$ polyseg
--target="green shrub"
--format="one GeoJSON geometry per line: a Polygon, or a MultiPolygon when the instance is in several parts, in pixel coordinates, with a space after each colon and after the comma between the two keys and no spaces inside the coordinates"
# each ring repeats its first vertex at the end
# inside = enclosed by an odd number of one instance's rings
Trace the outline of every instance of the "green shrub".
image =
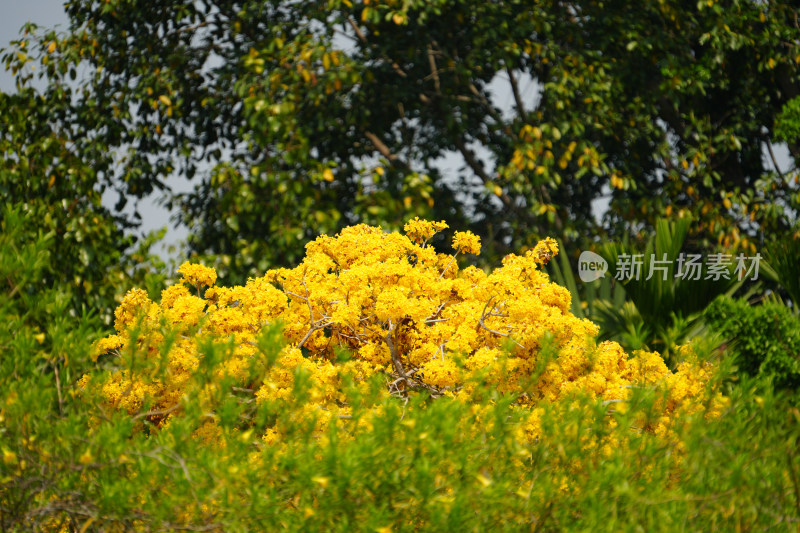
{"type": "Polygon", "coordinates": [[[727,348],[734,356],[740,371],[750,376],[762,375],[772,380],[776,387],[796,391],[800,385],[800,318],[792,313],[790,309],[778,303],[766,302],[757,306],[750,305],[747,301],[728,297],[719,297],[706,310],[705,316],[711,330],[719,333],[728,343],[727,348]]]}

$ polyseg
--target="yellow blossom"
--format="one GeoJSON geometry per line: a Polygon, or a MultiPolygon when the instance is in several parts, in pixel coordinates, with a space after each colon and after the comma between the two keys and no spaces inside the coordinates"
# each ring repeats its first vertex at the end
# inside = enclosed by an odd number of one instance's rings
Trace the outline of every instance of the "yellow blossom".
{"type": "Polygon", "coordinates": [[[217,274],[214,268],[204,266],[197,264],[193,264],[187,261],[182,264],[178,269],[177,272],[183,275],[181,280],[196,287],[207,286],[212,286],[216,282],[217,274]]]}
{"type": "Polygon", "coordinates": [[[479,255],[481,248],[480,238],[469,231],[465,232],[455,232],[452,244],[453,248],[460,252],[479,255]]]}
{"type": "Polygon", "coordinates": [[[135,319],[143,312],[147,312],[152,304],[147,294],[144,290],[136,288],[129,291],[123,299],[120,305],[115,311],[115,327],[118,332],[121,332],[135,323],[135,319]]]}
{"type": "Polygon", "coordinates": [[[407,236],[414,242],[419,244],[423,244],[433,236],[434,234],[449,227],[444,221],[434,222],[419,219],[417,216],[412,220],[411,220],[405,224],[404,229],[407,236]]]}
{"type": "MultiPolygon", "coordinates": [[[[150,302],[144,290],[131,289],[115,312],[117,333],[95,343],[95,352],[136,353],[136,364],[152,370],[166,366],[165,380],[151,380],[153,373],[116,370],[105,376],[87,375],[79,380],[80,391],[98,390],[110,407],[134,414],[146,404],[150,410],[169,410],[191,396],[212,412],[213,384],[199,391],[192,374],[199,370],[205,347],[212,344],[220,350],[220,361],[212,370],[216,381],[231,379],[240,390],[253,390],[257,402],[276,402],[287,406],[291,423],[308,423],[323,439],[328,424],[346,422],[369,427],[369,417],[352,422],[343,383],[365,388],[376,373],[385,374],[386,394],[408,394],[410,390],[426,390],[434,396],[449,395],[458,401],[471,402],[483,383],[520,398],[514,408],[527,409],[531,415],[517,431],[521,439],[532,442],[542,435],[541,404],[566,405],[580,393],[609,402],[622,411],[634,387],[652,387],[664,392],[648,431],[669,437],[674,417],[702,408],[712,370],[682,350],[684,363],[672,374],[657,353],[637,352],[630,359],[617,342],[597,342],[598,326],[570,313],[571,293],[552,282],[540,267],[558,253],[557,241],[547,237],[524,255],[509,254],[496,269],[487,272],[472,266],[459,271],[454,254],[441,254],[426,244],[434,234],[447,228],[447,223],[413,219],[405,225],[406,236],[362,224],[345,228],[336,236],[322,235],[307,244],[305,257],[296,267],[273,269],[241,286],[215,287],[215,269],[184,262],[179,270],[183,281],[195,287],[209,286],[201,297],[179,282],[162,292],[160,305],[150,302]],[[278,322],[287,345],[266,365],[259,347],[259,335],[278,322]],[[309,387],[303,405],[296,405],[295,384],[300,380],[309,387]],[[164,324],[180,332],[167,344],[164,324]],[[136,340],[128,331],[143,317],[136,340]],[[339,360],[340,353],[349,353],[347,362],[339,360]]],[[[456,232],[452,241],[456,253],[480,253],[480,238],[470,232],[456,232]]],[[[210,420],[195,432],[195,437],[219,446],[223,429],[210,420]]],[[[279,424],[264,431],[263,443],[281,447],[284,428],[279,424]]],[[[720,413],[725,401],[718,394],[706,403],[709,413],[720,413]]],[[[156,426],[170,423],[165,416],[148,420],[156,426]]],[[[598,445],[597,454],[610,445],[598,445]]]]}
{"type": "Polygon", "coordinates": [[[123,339],[117,335],[111,335],[107,337],[99,340],[95,343],[91,358],[96,361],[98,356],[102,355],[110,351],[118,349],[119,347],[123,345],[123,339]]]}

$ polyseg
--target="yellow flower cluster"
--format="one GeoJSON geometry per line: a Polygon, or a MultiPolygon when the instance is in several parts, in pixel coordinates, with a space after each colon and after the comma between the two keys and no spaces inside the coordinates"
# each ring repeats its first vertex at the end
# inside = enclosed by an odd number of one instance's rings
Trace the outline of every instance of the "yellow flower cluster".
{"type": "Polygon", "coordinates": [[[196,287],[205,286],[212,286],[216,282],[217,276],[215,269],[196,264],[192,264],[188,262],[184,262],[178,269],[178,273],[182,274],[182,281],[190,284],[196,287]]]}
{"type": "Polygon", "coordinates": [[[558,243],[553,239],[548,237],[538,243],[531,253],[532,253],[535,262],[539,264],[547,264],[551,258],[558,253],[558,243]]]}
{"type": "Polygon", "coordinates": [[[418,244],[424,245],[434,234],[450,227],[443,221],[437,222],[433,222],[419,219],[417,216],[413,219],[406,223],[404,227],[404,231],[410,240],[418,244]]]}
{"type": "MultiPolygon", "coordinates": [[[[120,371],[105,379],[102,391],[110,405],[134,413],[147,397],[153,409],[167,411],[183,398],[188,381],[203,357],[201,347],[210,340],[228,348],[223,363],[215,370],[220,377],[231,377],[261,401],[289,401],[298,373],[310,376],[310,402],[297,417],[311,416],[322,429],[332,419],[346,419],[351,411],[341,387],[345,377],[360,384],[375,374],[385,375],[388,395],[405,396],[415,390],[469,402],[480,383],[489,383],[500,392],[517,395],[517,407],[531,410],[531,423],[522,431],[529,440],[538,438],[537,406],[544,402],[557,402],[581,392],[608,402],[625,402],[634,387],[663,387],[669,398],[661,407],[663,416],[653,431],[666,433],[672,414],[687,405],[699,405],[710,370],[699,363],[686,363],[672,374],[658,354],[641,352],[630,358],[616,342],[596,343],[597,325],[570,314],[570,292],[551,282],[540,267],[559,252],[555,240],[547,239],[522,256],[506,255],[501,266],[489,273],[472,266],[459,270],[455,257],[437,253],[425,243],[447,224],[414,219],[405,226],[407,236],[364,225],[350,226],[334,237],[323,235],[306,245],[306,256],[296,268],[271,270],[239,287],[212,287],[217,277],[213,269],[188,263],[181,266],[182,281],[195,287],[209,285],[202,299],[181,283],[163,291],[160,305],[150,301],[142,290],[131,290],[117,310],[116,334],[97,343],[97,352],[118,349],[135,341],[147,357],[166,359],[168,380],[154,382],[120,371]],[[286,343],[276,363],[257,376],[252,371],[260,333],[269,323],[282,323],[286,343]],[[130,329],[138,318],[148,334],[132,339],[130,329]],[[164,322],[179,330],[167,345],[164,339],[164,322]],[[352,355],[344,362],[338,356],[343,350],[352,355]]],[[[453,246],[457,252],[480,253],[480,238],[467,232],[454,235],[453,246]]],[[[266,432],[265,443],[277,442],[281,430],[277,427],[266,432]]]]}
{"type": "Polygon", "coordinates": [[[452,245],[456,251],[471,254],[479,254],[481,249],[480,238],[469,231],[465,232],[455,232],[452,245]]]}
{"type": "Polygon", "coordinates": [[[119,335],[112,335],[102,339],[95,343],[92,355],[92,359],[96,361],[99,356],[111,351],[115,350],[122,346],[123,340],[119,335]]]}

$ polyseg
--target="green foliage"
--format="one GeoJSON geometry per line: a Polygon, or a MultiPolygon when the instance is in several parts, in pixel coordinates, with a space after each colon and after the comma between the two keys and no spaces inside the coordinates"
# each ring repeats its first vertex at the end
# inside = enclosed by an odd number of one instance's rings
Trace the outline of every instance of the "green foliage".
{"type": "Polygon", "coordinates": [[[689,276],[685,279],[677,274],[681,264],[679,257],[684,250],[689,229],[693,222],[689,216],[671,221],[660,219],[656,222],[656,234],[646,242],[643,252],[629,244],[607,243],[601,247],[601,254],[609,263],[609,275],[620,275],[621,255],[626,254],[629,260],[634,254],[641,253],[644,260],[639,275],[629,276],[630,268],[622,278],[628,302],[620,308],[609,302],[599,306],[597,317],[603,335],[629,343],[631,349],[646,347],[659,350],[667,361],[671,361],[675,347],[686,342],[703,330],[702,312],[715,297],[721,294],[733,294],[743,285],[744,280],[737,281],[732,272],[728,272],[728,278],[708,279],[704,273],[699,280],[689,276]],[[659,267],[666,267],[666,275],[659,271],[659,267]],[[666,263],[655,264],[652,259],[666,263]]]}
{"type": "MultiPolygon", "coordinates": [[[[413,1],[396,3],[244,1],[159,2],[86,0],[66,2],[70,28],[61,33],[30,28],[2,56],[27,98],[37,98],[27,87],[36,75],[45,82],[44,101],[27,107],[58,119],[57,146],[68,146],[84,167],[90,161],[98,187],[120,192],[119,204],[164,189],[166,179],[176,172],[199,181],[189,194],[166,196],[192,230],[192,251],[217,254],[234,282],[271,266],[295,263],[309,238],[358,222],[381,223],[394,230],[411,216],[449,220],[455,229],[471,229],[483,237],[487,263],[549,234],[582,246],[595,237],[630,234],[675,210],[693,214],[692,232],[710,243],[725,243],[795,227],[797,196],[762,158],[763,145],[777,138],[773,130],[781,109],[800,88],[794,6],[789,2],[702,2],[688,6],[675,1],[636,5],[599,3],[413,1]],[[611,212],[602,224],[595,222],[591,202],[611,187],[611,212]],[[455,178],[439,172],[436,159],[453,154],[462,166],[455,178]]],[[[16,129],[24,123],[25,112],[9,108],[9,118],[16,129]]]]}
{"type": "MultiPolygon", "coordinates": [[[[570,257],[567,251],[563,249],[563,242],[558,240],[560,252],[554,261],[549,262],[546,268],[553,281],[568,289],[571,295],[571,306],[570,311],[576,316],[596,321],[600,307],[606,306],[603,302],[610,302],[615,308],[619,308],[625,304],[625,291],[620,283],[615,283],[612,277],[607,275],[594,282],[584,283],[578,283],[573,268],[570,263],[570,257]]],[[[577,263],[577,259],[573,257],[572,259],[577,263]]]]}
{"type": "Polygon", "coordinates": [[[710,328],[729,342],[727,349],[734,357],[740,371],[749,376],[762,375],[772,380],[777,388],[788,389],[796,392],[800,384],[800,319],[785,306],[774,302],[767,302],[757,306],[750,305],[746,300],[735,300],[728,297],[715,299],[704,314],[710,328]]]}
{"type": "Polygon", "coordinates": [[[114,214],[102,204],[102,194],[108,178],[102,163],[106,147],[98,143],[86,146],[71,140],[73,133],[67,117],[75,94],[67,87],[51,88],[43,95],[29,88],[22,88],[14,95],[0,94],[0,158],[5,162],[0,169],[0,191],[3,201],[0,217],[6,236],[7,253],[44,235],[49,235],[46,245],[48,255],[37,256],[37,261],[46,261],[26,273],[23,263],[19,274],[28,277],[34,285],[28,289],[34,292],[56,286],[68,296],[66,310],[78,315],[94,311],[108,324],[117,300],[134,279],[156,290],[163,284],[164,263],[149,251],[159,237],[156,233],[138,243],[124,231],[128,226],[122,217],[114,214]]]}
{"type": "MultiPolygon", "coordinates": [[[[66,2],[70,25],[63,33],[29,27],[1,56],[18,81],[16,94],[0,94],[0,224],[0,428],[0,530],[314,530],[582,529],[591,531],[778,528],[800,521],[799,413],[779,389],[797,390],[800,324],[787,308],[721,299],[702,314],[710,298],[735,286],[649,281],[578,287],[566,261],[550,265],[571,289],[575,314],[599,319],[606,335],[631,347],[653,347],[668,355],[706,320],[729,344],[742,373],[721,418],[691,417],[677,428],[675,446],[639,429],[659,400],[657,391],[639,390],[627,410],[580,398],[572,411],[543,404],[544,440],[523,446],[514,433],[522,421],[508,399],[487,387],[482,408],[493,415],[491,425],[460,403],[416,397],[407,405],[378,398],[377,389],[348,391],[353,425],[320,434],[292,421],[291,409],[304,407],[308,377],[298,374],[289,408],[256,404],[252,392],[212,382],[225,348],[207,346],[192,391],[217,386],[208,405],[187,394],[173,412],[108,413],[77,381],[87,372],[104,380],[121,362],[106,357],[92,362],[90,345],[122,290],[145,285],[154,297],[163,285],[163,264],[148,252],[157,235],[136,244],[124,232],[138,223],[119,214],[127,203],[161,190],[193,230],[192,251],[217,255],[234,282],[273,265],[295,263],[309,237],[361,221],[395,227],[416,214],[481,234],[487,263],[546,234],[560,235],[568,246],[657,229],[645,252],[675,258],[683,242],[750,245],[754,236],[797,230],[798,192],[763,161],[762,146],[781,139],[797,152],[798,31],[793,3],[752,1],[636,4],[524,2],[348,2],[84,0],[66,2]],[[289,430],[286,455],[256,437],[280,419],[289,430]],[[182,197],[166,190],[165,181],[176,172],[200,182],[182,197]],[[436,159],[455,152],[463,164],[455,181],[436,170],[436,159]],[[602,223],[595,222],[591,202],[611,187],[611,211],[602,223]],[[214,447],[201,437],[207,419],[218,420],[224,447],[214,447]],[[674,212],[693,215],[694,226],[668,225],[657,217],[674,212]],[[376,406],[386,413],[367,430],[356,423],[376,406]],[[507,87],[514,106],[498,105],[497,86],[507,87]],[[102,194],[118,193],[114,211],[102,206],[102,194]],[[30,87],[36,76],[44,82],[41,92],[30,87]],[[171,423],[155,428],[170,413],[171,423]]],[[[796,240],[773,244],[766,252],[785,295],[798,305],[796,240]]],[[[280,346],[274,333],[259,340],[258,376],[271,366],[280,346]]],[[[145,366],[134,351],[123,361],[156,381],[164,366],[145,366]]],[[[610,246],[611,259],[633,248],[610,246]]]]}
{"type": "MultiPolygon", "coordinates": [[[[10,380],[9,366],[2,366],[0,402],[0,527],[7,531],[47,530],[190,530],[235,531],[275,529],[294,531],[459,530],[576,529],[598,531],[674,531],[690,521],[695,529],[761,529],[799,519],[797,478],[800,461],[794,447],[800,435],[800,413],[787,417],[785,400],[769,392],[756,397],[752,380],[728,390],[731,401],[721,417],[706,418],[703,410],[677,427],[678,447],[638,428],[650,417],[660,394],[652,390],[640,389],[625,411],[605,402],[580,398],[568,409],[543,405],[543,440],[523,445],[517,436],[522,411],[508,408],[513,400],[487,388],[482,409],[492,423],[464,403],[416,395],[407,405],[393,398],[378,399],[379,381],[368,390],[351,388],[347,394],[354,409],[352,418],[320,434],[296,424],[286,437],[287,454],[255,437],[279,418],[290,424],[292,410],[304,408],[304,376],[296,375],[294,395],[284,410],[268,404],[253,410],[251,395],[221,386],[210,411],[199,408],[195,397],[184,397],[171,422],[156,432],[150,422],[163,415],[144,410],[134,415],[105,413],[62,375],[61,395],[52,373],[34,371],[37,363],[12,351],[8,359],[31,370],[26,381],[10,380]],[[196,433],[210,416],[221,421],[223,447],[212,446],[196,433]],[[357,422],[378,406],[384,413],[366,429],[357,422]]],[[[77,335],[70,366],[88,369],[86,339],[77,335]]],[[[258,343],[268,362],[281,346],[269,331],[258,343]]],[[[213,371],[195,373],[197,385],[212,386],[213,371]]],[[[209,366],[220,363],[223,354],[206,353],[209,366]]],[[[102,362],[92,373],[96,375],[114,367],[102,362]]]]}
{"type": "Polygon", "coordinates": [[[800,142],[800,96],[796,96],[784,104],[783,108],[777,119],[775,130],[776,136],[779,140],[793,144],[800,142]]]}
{"type": "Polygon", "coordinates": [[[619,342],[628,351],[646,349],[660,351],[668,363],[673,363],[672,358],[676,347],[706,332],[702,312],[717,295],[734,293],[743,285],[743,281],[736,281],[731,273],[729,279],[683,279],[675,276],[680,254],[688,247],[687,238],[692,221],[688,216],[670,221],[660,218],[656,223],[656,234],[645,243],[643,249],[628,242],[619,244],[607,243],[597,249],[609,264],[609,271],[600,279],[579,284],[565,253],[548,266],[556,282],[569,289],[572,297],[572,312],[595,322],[600,328],[600,338],[619,342]],[[643,262],[637,277],[627,270],[622,282],[615,279],[622,254],[629,256],[641,253],[643,262]],[[666,261],[667,271],[666,276],[656,269],[648,280],[651,254],[658,261],[666,261]]]}
{"type": "Polygon", "coordinates": [[[781,239],[777,238],[768,243],[765,249],[765,257],[768,261],[764,272],[766,277],[778,284],[778,295],[788,296],[795,314],[800,308],[800,260],[800,238],[793,236],[781,239]]]}
{"type": "MultiPolygon", "coordinates": [[[[129,420],[106,429],[92,440],[86,438],[91,413],[75,399],[76,382],[90,367],[91,342],[113,317],[113,302],[123,285],[134,279],[158,289],[162,279],[147,262],[147,244],[133,255],[141,262],[134,266],[110,237],[119,235],[100,209],[87,221],[83,219],[72,225],[62,218],[70,209],[46,209],[53,197],[46,193],[36,196],[35,174],[28,174],[28,182],[16,183],[10,178],[19,168],[13,158],[0,172],[0,186],[4,187],[10,202],[0,206],[0,276],[3,282],[0,294],[0,377],[0,530],[21,531],[39,527],[58,529],[48,518],[56,510],[81,499],[84,471],[94,468],[92,454],[125,438],[124,427],[130,427],[129,420]],[[109,253],[107,257],[93,255],[90,262],[80,261],[84,245],[93,254],[109,253]],[[31,508],[40,510],[41,517],[24,518],[31,508]],[[83,244],[83,237],[94,240],[83,244]],[[34,188],[25,194],[25,186],[34,188]]],[[[113,491],[119,491],[120,480],[99,479],[113,491]]],[[[110,494],[92,502],[92,508],[111,504],[110,494]]],[[[32,151],[30,160],[47,161],[48,153],[32,151]]],[[[65,527],[78,530],[75,523],[65,522],[65,527]]],[[[62,194],[69,188],[61,185],[62,194]]]]}
{"type": "MultiPolygon", "coordinates": [[[[720,419],[690,418],[677,435],[686,448],[680,475],[675,475],[675,449],[651,434],[630,429],[648,418],[659,395],[643,389],[623,412],[604,402],[581,400],[570,410],[543,405],[543,440],[524,445],[517,436],[521,412],[508,407],[513,400],[487,387],[481,409],[489,413],[492,424],[462,403],[417,396],[406,405],[376,394],[386,384],[376,380],[368,389],[350,387],[346,392],[354,413],[342,430],[334,426],[321,436],[307,425],[292,424],[292,412],[307,403],[307,378],[298,373],[289,405],[255,404],[252,390],[237,390],[217,381],[214,370],[224,362],[226,346],[208,345],[190,391],[215,389],[211,403],[201,403],[196,393],[182,397],[170,423],[156,431],[156,423],[168,413],[150,411],[146,403],[136,414],[110,413],[76,380],[87,371],[100,380],[121,365],[156,380],[166,379],[164,365],[141,366],[145,358],[132,353],[118,361],[105,357],[92,364],[89,344],[99,323],[90,316],[74,317],[64,310],[69,301],[60,286],[41,287],[38,281],[50,267],[51,234],[25,234],[22,213],[5,209],[0,272],[7,281],[0,316],[9,327],[0,331],[0,528],[11,532],[34,529],[249,530],[279,527],[288,530],[408,530],[421,527],[431,530],[519,528],[617,530],[624,529],[673,530],[689,519],[700,529],[727,528],[739,523],[756,529],[799,518],[793,483],[800,463],[790,444],[800,437],[798,419],[785,417],[785,405],[770,393],[756,398],[749,383],[730,390],[731,404],[720,419]],[[288,430],[285,454],[256,438],[279,420],[288,430]],[[202,431],[208,418],[219,421],[223,449],[204,441],[202,431]],[[384,412],[369,428],[356,425],[377,407],[384,412]],[[628,439],[625,447],[611,444],[628,439]]],[[[268,328],[258,341],[255,375],[265,375],[280,348],[278,330],[268,328]]]]}

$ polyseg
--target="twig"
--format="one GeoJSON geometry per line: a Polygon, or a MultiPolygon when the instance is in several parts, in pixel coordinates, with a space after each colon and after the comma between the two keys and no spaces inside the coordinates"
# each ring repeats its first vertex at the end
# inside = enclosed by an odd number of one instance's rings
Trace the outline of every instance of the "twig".
{"type": "MultiPolygon", "coordinates": [[[[365,44],[369,45],[368,40],[355,21],[352,17],[348,17],[348,22],[353,29],[359,39],[365,44]]],[[[393,61],[384,55],[384,59],[391,63],[393,70],[399,75],[404,78],[408,76],[397,63],[393,61]]],[[[377,47],[372,46],[373,49],[377,47]]]]}
{"type": "Polygon", "coordinates": [[[784,179],[784,175],[782,171],[781,171],[779,167],[774,153],[773,150],[771,142],[767,138],[767,146],[770,157],[776,170],[780,176],[782,180],[784,179]]]}
{"type": "Polygon", "coordinates": [[[527,117],[519,90],[517,82],[513,74],[513,70],[509,67],[505,67],[508,74],[512,90],[512,93],[520,116],[523,122],[527,122],[527,117]]]}
{"type": "MultiPolygon", "coordinates": [[[[456,141],[456,146],[467,164],[483,182],[484,184],[489,185],[493,180],[486,172],[481,162],[477,160],[471,150],[467,148],[463,140],[459,138],[456,141]]],[[[512,209],[517,209],[513,201],[504,190],[499,197],[503,203],[503,204],[512,209]]]]}
{"type": "Polygon", "coordinates": [[[445,342],[439,345],[436,351],[431,359],[434,359],[439,352],[441,352],[441,357],[443,363],[445,361],[444,356],[444,349],[446,344],[446,340],[445,342]]]}
{"type": "Polygon", "coordinates": [[[348,17],[348,21],[350,25],[353,29],[359,39],[366,44],[368,44],[368,40],[364,34],[358,26],[355,21],[352,17],[348,17]]]}
{"type": "Polygon", "coordinates": [[[55,378],[57,387],[57,393],[59,408],[59,414],[63,415],[63,400],[61,390],[60,378],[59,374],[58,365],[58,361],[53,364],[55,378]]]}
{"type": "Polygon", "coordinates": [[[488,315],[485,312],[488,305],[492,302],[493,298],[490,298],[485,305],[483,310],[481,314],[481,318],[479,320],[479,325],[485,330],[496,335],[508,338],[518,346],[523,349],[523,346],[512,337],[508,334],[497,331],[492,329],[485,325],[484,320],[488,315]]]}
{"type": "Polygon", "coordinates": [[[333,323],[332,319],[327,321],[328,322],[320,323],[324,318],[315,324],[311,326],[301,341],[298,343],[297,347],[298,349],[302,348],[312,334],[320,329],[323,329],[333,323]]]}
{"type": "MultiPolygon", "coordinates": [[[[505,125],[505,123],[502,119],[502,117],[497,114],[497,111],[491,104],[484,94],[482,94],[474,84],[470,82],[469,88],[479,103],[483,106],[496,122],[498,126],[505,125]]],[[[517,140],[516,134],[507,127],[506,128],[507,132],[512,139],[517,140]]]]}
{"type": "Polygon", "coordinates": [[[441,89],[440,82],[438,74],[438,70],[436,64],[433,49],[429,43],[427,49],[429,64],[434,82],[434,87],[437,94],[441,94],[441,89]]]}
{"type": "Polygon", "coordinates": [[[426,319],[426,323],[428,322],[435,321],[439,316],[443,309],[446,305],[451,299],[452,298],[447,298],[437,309],[437,310],[426,319]]]}
{"type": "Polygon", "coordinates": [[[310,316],[309,321],[310,319],[310,325],[314,324],[313,314],[313,310],[309,298],[309,292],[305,282],[305,278],[306,274],[304,270],[303,276],[301,282],[304,288],[306,295],[305,300],[307,304],[309,311],[310,316]]]}
{"type": "Polygon", "coordinates": [[[290,291],[284,290],[284,294],[298,298],[302,300],[306,300],[306,298],[298,294],[294,293],[290,291]]]}
{"type": "Polygon", "coordinates": [[[176,410],[180,407],[180,402],[179,402],[168,408],[157,410],[148,411],[137,415],[133,417],[133,420],[138,420],[138,419],[150,416],[158,416],[170,414],[176,410]]]}
{"type": "Polygon", "coordinates": [[[437,279],[437,281],[441,279],[452,263],[453,262],[460,251],[460,249],[456,251],[456,252],[451,258],[451,259],[448,263],[445,268],[437,279]]]}
{"type": "Polygon", "coordinates": [[[395,166],[407,170],[411,170],[410,165],[401,159],[389,149],[377,135],[369,131],[365,131],[364,134],[380,153],[395,166]]]}

